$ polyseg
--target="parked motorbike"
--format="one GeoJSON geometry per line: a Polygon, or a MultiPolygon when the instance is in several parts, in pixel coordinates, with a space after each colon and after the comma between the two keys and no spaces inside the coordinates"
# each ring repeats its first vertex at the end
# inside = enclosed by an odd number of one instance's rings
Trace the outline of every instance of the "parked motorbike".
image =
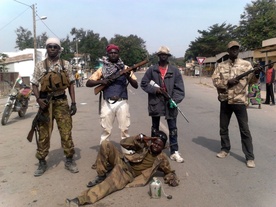
{"type": "Polygon", "coordinates": [[[4,125],[6,125],[10,116],[12,112],[18,112],[19,117],[24,117],[26,113],[28,106],[28,105],[32,91],[29,86],[26,86],[23,82],[21,78],[17,78],[9,94],[9,96],[5,105],[5,107],[2,114],[1,124],[4,125]],[[20,89],[16,88],[15,87],[18,82],[20,86],[20,89]]]}

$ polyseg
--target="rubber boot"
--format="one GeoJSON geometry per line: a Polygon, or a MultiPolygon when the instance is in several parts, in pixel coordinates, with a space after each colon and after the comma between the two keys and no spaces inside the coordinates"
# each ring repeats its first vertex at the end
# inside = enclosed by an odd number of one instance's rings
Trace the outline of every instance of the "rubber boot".
{"type": "Polygon", "coordinates": [[[72,158],[66,158],[65,167],[65,169],[69,170],[71,173],[75,173],[79,172],[79,171],[75,163],[74,163],[72,158]]]}
{"type": "Polygon", "coordinates": [[[47,162],[44,160],[39,160],[39,164],[38,169],[34,172],[34,176],[36,177],[40,176],[46,171],[47,167],[47,162]]]}

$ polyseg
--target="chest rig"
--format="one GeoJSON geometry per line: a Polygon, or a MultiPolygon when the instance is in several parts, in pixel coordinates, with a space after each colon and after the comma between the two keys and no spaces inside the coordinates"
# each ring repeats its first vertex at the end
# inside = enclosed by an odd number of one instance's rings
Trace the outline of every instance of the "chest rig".
{"type": "Polygon", "coordinates": [[[62,69],[58,71],[56,71],[54,70],[49,72],[49,67],[47,59],[45,59],[44,62],[44,67],[46,70],[46,72],[44,76],[42,77],[41,82],[41,91],[44,92],[63,91],[70,85],[69,82],[70,82],[67,74],[65,71],[64,64],[64,60],[60,60],[60,62],[62,69]]]}

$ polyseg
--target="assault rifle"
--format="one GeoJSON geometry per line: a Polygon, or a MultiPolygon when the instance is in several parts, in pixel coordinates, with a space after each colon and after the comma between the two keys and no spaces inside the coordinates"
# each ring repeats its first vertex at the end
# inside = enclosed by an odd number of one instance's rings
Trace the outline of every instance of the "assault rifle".
{"type": "Polygon", "coordinates": [[[259,70],[264,71],[264,69],[265,67],[271,65],[272,63],[272,65],[276,63],[276,61],[274,62],[272,62],[268,64],[262,66],[258,66],[254,67],[251,69],[235,77],[235,79],[239,81],[240,80],[244,77],[250,74],[251,73],[255,72],[259,70]]]}
{"type": "MultiPolygon", "coordinates": [[[[145,60],[136,64],[131,67],[126,68],[128,69],[122,70],[121,69],[120,73],[116,74],[110,76],[109,79],[114,80],[115,80],[126,73],[131,72],[131,71],[136,69],[137,68],[142,66],[143,65],[144,65],[149,62],[149,60],[145,60]]],[[[94,94],[96,95],[103,90],[104,90],[105,86],[106,87],[108,86],[106,85],[101,84],[99,85],[98,86],[94,88],[94,94]]]]}
{"type": "MultiPolygon", "coordinates": [[[[32,123],[32,127],[28,134],[27,139],[30,142],[32,142],[33,136],[35,132],[35,136],[37,137],[38,125],[39,122],[48,122],[50,118],[43,116],[43,111],[44,111],[40,106],[38,112],[36,115],[32,123]]],[[[44,101],[46,105],[46,108],[48,108],[49,104],[53,97],[54,93],[52,93],[54,92],[50,93],[44,101]]]]}
{"type": "MultiPolygon", "coordinates": [[[[162,93],[169,101],[170,106],[168,107],[173,108],[177,108],[178,110],[186,121],[189,123],[189,121],[184,114],[180,109],[173,99],[172,98],[166,91],[162,90],[162,93]]],[[[160,86],[152,80],[151,80],[149,84],[152,86],[159,88],[160,88],[160,86]]]]}

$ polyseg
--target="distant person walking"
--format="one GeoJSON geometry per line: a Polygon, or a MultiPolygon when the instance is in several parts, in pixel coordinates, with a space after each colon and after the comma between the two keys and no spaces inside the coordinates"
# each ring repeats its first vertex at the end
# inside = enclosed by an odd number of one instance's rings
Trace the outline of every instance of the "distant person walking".
{"type": "Polygon", "coordinates": [[[274,104],[275,106],[274,92],[273,88],[273,84],[275,80],[275,71],[273,67],[273,64],[269,64],[268,68],[267,69],[265,74],[266,78],[266,99],[264,103],[262,104],[270,104],[270,98],[273,106],[274,104]]]}
{"type": "Polygon", "coordinates": [[[213,84],[217,88],[218,94],[218,98],[220,102],[220,125],[221,147],[221,151],[217,155],[218,158],[224,158],[228,156],[230,151],[231,147],[229,136],[229,126],[231,117],[233,113],[235,114],[239,124],[242,145],[242,149],[245,155],[247,167],[251,168],[255,167],[252,139],[248,124],[247,103],[247,92],[248,94],[247,85],[256,82],[259,77],[260,69],[239,80],[235,77],[253,68],[252,67],[251,63],[242,59],[238,58],[239,50],[240,46],[238,42],[234,41],[230,41],[227,46],[228,47],[229,59],[223,62],[218,64],[212,76],[213,84]]]}
{"type": "Polygon", "coordinates": [[[81,87],[80,82],[80,78],[81,78],[79,73],[77,71],[75,74],[76,87],[81,87]]]}

